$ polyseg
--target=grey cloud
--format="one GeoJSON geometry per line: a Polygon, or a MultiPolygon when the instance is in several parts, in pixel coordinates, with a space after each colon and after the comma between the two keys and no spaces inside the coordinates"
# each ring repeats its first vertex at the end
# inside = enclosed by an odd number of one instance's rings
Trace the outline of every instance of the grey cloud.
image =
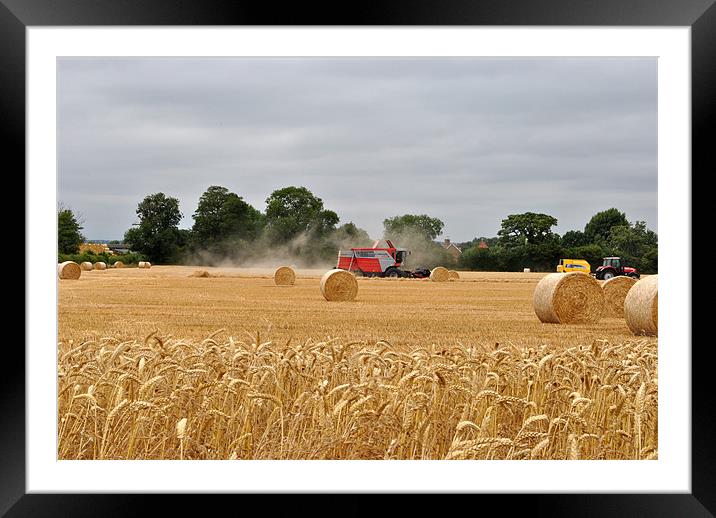
{"type": "Polygon", "coordinates": [[[458,241],[481,235],[494,235],[506,214],[530,210],[550,213],[559,219],[559,232],[582,227],[594,212],[614,206],[657,230],[657,62],[653,58],[466,59],[373,59],[143,58],[121,59],[68,58],[58,61],[58,149],[59,199],[85,214],[85,234],[92,238],[119,238],[135,219],[136,204],[147,194],[160,191],[179,198],[187,228],[200,195],[210,184],[226,185],[261,210],[270,191],[288,185],[306,185],[346,222],[351,220],[378,237],[384,218],[407,212],[428,213],[445,221],[445,234],[458,241]]]}

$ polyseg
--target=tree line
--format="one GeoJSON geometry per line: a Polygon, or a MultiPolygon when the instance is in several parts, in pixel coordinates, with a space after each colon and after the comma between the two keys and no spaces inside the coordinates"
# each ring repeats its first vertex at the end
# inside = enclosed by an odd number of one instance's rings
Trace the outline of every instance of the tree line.
{"type": "MultiPolygon", "coordinates": [[[[372,241],[367,232],[351,222],[339,225],[340,218],[336,212],[326,209],[322,200],[305,187],[290,186],[275,190],[266,199],[266,209],[262,213],[237,194],[222,186],[210,186],[201,196],[192,217],[194,223],[190,229],[180,229],[178,225],[183,216],[177,199],[160,192],[146,196],[138,205],[136,211],[139,222],[124,232],[124,242],[142,257],[156,264],[219,264],[227,260],[237,263],[249,261],[274,260],[287,256],[306,264],[327,264],[335,260],[338,249],[370,246],[372,241]]],[[[530,212],[510,215],[503,219],[497,236],[476,238],[469,242],[459,244],[463,251],[459,259],[455,259],[436,240],[445,226],[440,219],[427,215],[404,214],[385,219],[383,238],[392,239],[397,246],[411,249],[408,266],[431,268],[439,264],[475,270],[518,271],[526,267],[539,271],[553,271],[560,258],[584,258],[595,268],[606,255],[617,255],[646,273],[657,271],[657,235],[641,221],[630,223],[622,212],[612,208],[593,215],[583,230],[571,230],[560,236],[552,230],[558,220],[550,215],[530,212]],[[489,247],[479,246],[484,241],[489,247]]],[[[70,209],[62,208],[58,212],[58,242],[60,254],[76,254],[84,238],[81,224],[70,209]]]]}
{"type": "Polygon", "coordinates": [[[653,231],[648,229],[643,221],[629,222],[624,214],[614,207],[594,214],[585,225],[584,230],[570,230],[561,236],[551,230],[559,221],[550,215],[530,212],[510,215],[502,221],[497,237],[487,238],[478,238],[463,244],[463,253],[459,262],[462,267],[475,270],[506,271],[519,271],[523,268],[530,268],[534,271],[553,271],[560,258],[586,259],[595,270],[605,256],[620,256],[627,266],[634,266],[644,273],[656,273],[658,269],[658,235],[653,231]],[[489,247],[480,247],[481,242],[489,247]]]}

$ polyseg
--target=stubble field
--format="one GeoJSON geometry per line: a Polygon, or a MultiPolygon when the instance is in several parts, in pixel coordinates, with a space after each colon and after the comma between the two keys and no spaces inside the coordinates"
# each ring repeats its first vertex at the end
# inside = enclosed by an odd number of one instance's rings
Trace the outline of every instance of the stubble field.
{"type": "Polygon", "coordinates": [[[657,457],[657,339],[632,336],[623,319],[603,319],[595,324],[558,325],[540,323],[532,308],[532,292],[543,274],[461,272],[461,280],[439,283],[415,279],[359,279],[359,294],[355,302],[333,303],[323,300],[318,285],[323,270],[299,270],[295,286],[281,288],[273,284],[272,270],[154,266],[150,270],[126,269],[84,272],[78,281],[58,280],[59,458],[331,459],[441,459],[450,458],[640,459],[657,457]],[[210,277],[192,277],[197,270],[206,271],[210,277]]]}
{"type": "Polygon", "coordinates": [[[240,339],[259,333],[277,342],[333,339],[374,341],[385,340],[399,349],[434,345],[446,347],[457,343],[493,345],[497,342],[511,342],[519,346],[590,344],[595,338],[618,342],[633,338],[623,319],[604,319],[597,323],[565,326],[540,323],[532,308],[532,293],[543,273],[522,273],[462,272],[460,280],[437,284],[425,279],[394,279],[360,278],[357,301],[345,303],[326,302],[319,291],[319,279],[325,270],[298,270],[296,285],[288,287],[274,285],[270,269],[200,268],[215,277],[191,277],[198,269],[193,267],[155,266],[148,270],[126,269],[84,272],[78,281],[59,281],[59,340],[63,342],[110,337],[125,340],[143,337],[152,332],[183,338],[203,339],[220,329],[226,329],[225,335],[240,339]]]}

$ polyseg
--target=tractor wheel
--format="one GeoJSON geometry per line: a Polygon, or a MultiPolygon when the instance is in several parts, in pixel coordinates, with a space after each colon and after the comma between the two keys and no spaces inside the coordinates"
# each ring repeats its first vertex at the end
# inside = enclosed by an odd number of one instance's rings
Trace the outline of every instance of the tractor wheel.
{"type": "Polygon", "coordinates": [[[400,273],[399,270],[393,267],[389,267],[384,273],[384,277],[395,278],[396,278],[400,277],[400,273]]]}
{"type": "Polygon", "coordinates": [[[606,271],[608,272],[604,272],[603,277],[602,275],[603,280],[609,280],[615,277],[615,273],[611,271],[606,271]]]}
{"type": "Polygon", "coordinates": [[[630,273],[629,276],[637,280],[640,278],[640,274],[634,273],[630,273]]]}

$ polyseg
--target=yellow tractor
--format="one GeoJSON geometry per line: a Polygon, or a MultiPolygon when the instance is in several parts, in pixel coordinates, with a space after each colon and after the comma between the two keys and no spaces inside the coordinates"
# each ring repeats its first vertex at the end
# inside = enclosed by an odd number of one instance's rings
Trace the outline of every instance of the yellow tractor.
{"type": "Polygon", "coordinates": [[[560,259],[559,263],[556,270],[557,272],[562,273],[577,271],[585,273],[590,274],[591,270],[590,264],[586,260],[580,259],[560,259]]]}

